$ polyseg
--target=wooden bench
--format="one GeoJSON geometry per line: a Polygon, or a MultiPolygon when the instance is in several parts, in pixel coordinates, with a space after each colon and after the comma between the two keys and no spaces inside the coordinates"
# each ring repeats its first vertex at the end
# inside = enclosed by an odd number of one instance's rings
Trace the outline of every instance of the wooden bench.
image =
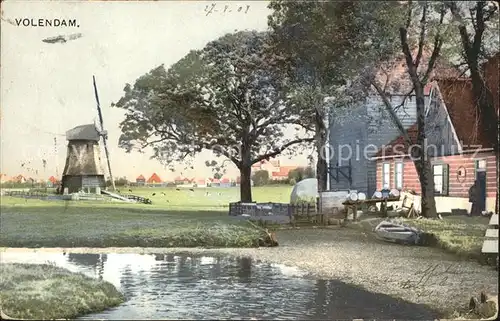
{"type": "Polygon", "coordinates": [[[499,235],[498,231],[499,214],[493,214],[490,219],[488,230],[487,228],[485,235],[485,239],[482,248],[482,253],[493,254],[497,254],[498,257],[498,249],[499,235]]]}

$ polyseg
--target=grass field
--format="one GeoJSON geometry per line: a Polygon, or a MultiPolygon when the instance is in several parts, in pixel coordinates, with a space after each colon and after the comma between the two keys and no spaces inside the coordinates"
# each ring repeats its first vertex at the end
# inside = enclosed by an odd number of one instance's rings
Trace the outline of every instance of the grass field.
{"type": "MultiPolygon", "coordinates": [[[[485,217],[449,216],[445,216],[443,220],[433,219],[416,219],[398,218],[394,220],[417,228],[426,233],[427,237],[426,241],[427,245],[437,247],[463,258],[475,259],[483,263],[494,264],[490,255],[486,255],[481,252],[483,242],[485,238],[485,233],[488,227],[489,218],[485,217]]],[[[382,221],[386,218],[368,218],[359,222],[349,225],[355,228],[361,228],[366,231],[370,232],[382,221]]]]}
{"type": "MultiPolygon", "coordinates": [[[[258,246],[259,238],[263,237],[263,230],[248,223],[228,216],[228,203],[239,199],[239,188],[213,188],[177,191],[173,188],[146,188],[138,189],[132,188],[132,194],[152,199],[153,205],[113,202],[79,201],[49,201],[11,197],[1,197],[1,207],[0,246],[7,247],[185,247],[251,247],[258,246]]],[[[256,201],[288,202],[291,186],[275,186],[271,187],[254,187],[253,192],[256,201]]],[[[126,190],[121,193],[131,193],[126,190]]]]}
{"type": "MultiPolygon", "coordinates": [[[[189,190],[189,188],[181,188],[178,192],[176,188],[134,187],[130,187],[131,193],[128,188],[124,187],[122,188],[116,188],[123,194],[131,194],[148,198],[152,200],[154,206],[165,208],[189,208],[193,209],[198,208],[204,208],[202,209],[228,207],[228,203],[239,201],[240,197],[240,192],[238,187],[224,188],[193,188],[194,192],[189,190]]],[[[290,196],[293,186],[287,185],[277,185],[275,186],[252,187],[252,194],[254,202],[269,202],[290,203],[290,196]]]]}
{"type": "Polygon", "coordinates": [[[67,319],[72,319],[83,314],[101,311],[107,308],[118,305],[124,301],[122,294],[110,283],[87,277],[81,274],[73,273],[64,269],[50,265],[22,264],[0,264],[0,299],[2,312],[9,317],[16,319],[27,319],[42,320],[62,318],[67,319]]]}

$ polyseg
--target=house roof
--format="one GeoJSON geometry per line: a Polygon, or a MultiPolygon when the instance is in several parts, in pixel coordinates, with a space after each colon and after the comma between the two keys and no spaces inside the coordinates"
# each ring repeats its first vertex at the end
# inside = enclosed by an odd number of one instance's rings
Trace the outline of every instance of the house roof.
{"type": "MultiPolygon", "coordinates": [[[[498,143],[495,133],[491,133],[486,128],[489,126],[483,126],[483,122],[479,116],[478,106],[475,101],[473,93],[471,80],[467,78],[440,78],[435,79],[458,139],[461,143],[464,150],[478,148],[489,148],[493,147],[498,143]]],[[[498,116],[499,110],[499,102],[498,75],[500,54],[497,54],[481,66],[485,76],[486,84],[493,95],[494,106],[498,116]]],[[[404,141],[402,134],[379,151],[374,157],[391,156],[397,153],[407,154],[408,145],[404,141]]],[[[413,124],[407,131],[412,143],[416,143],[417,129],[417,125],[413,124]]],[[[495,128],[498,119],[492,119],[492,128],[495,128]]]]}
{"type": "Polygon", "coordinates": [[[161,180],[159,176],[155,173],[153,173],[149,179],[148,178],[147,183],[161,183],[161,180]]]}
{"type": "Polygon", "coordinates": [[[48,180],[52,183],[53,183],[53,184],[58,182],[58,181],[54,176],[50,176],[48,180]]]}
{"type": "Polygon", "coordinates": [[[140,175],[135,179],[138,180],[145,180],[145,178],[142,174],[140,175]]]}
{"type": "Polygon", "coordinates": [[[221,183],[230,183],[230,179],[226,178],[222,178],[220,182],[221,183]]]}
{"type": "Polygon", "coordinates": [[[216,178],[214,178],[213,180],[212,178],[212,183],[220,183],[220,180],[216,178]]]}

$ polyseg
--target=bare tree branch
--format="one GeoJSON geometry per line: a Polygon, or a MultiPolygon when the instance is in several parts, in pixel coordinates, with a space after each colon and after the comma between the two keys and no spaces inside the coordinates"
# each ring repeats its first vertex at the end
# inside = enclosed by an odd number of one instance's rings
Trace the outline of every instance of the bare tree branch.
{"type": "Polygon", "coordinates": [[[418,69],[420,62],[420,61],[422,57],[425,40],[426,29],[427,23],[427,12],[429,4],[426,2],[423,10],[422,17],[420,23],[420,32],[418,46],[418,50],[417,55],[414,62],[415,68],[418,69]]]}
{"type": "Polygon", "coordinates": [[[251,164],[254,164],[263,160],[271,158],[278,155],[282,152],[287,148],[295,144],[297,144],[307,142],[312,142],[316,139],[314,138],[302,138],[304,139],[299,139],[293,140],[287,143],[283,144],[280,148],[276,149],[272,152],[267,153],[263,155],[258,156],[258,157],[251,161],[251,164]]]}
{"type": "Polygon", "coordinates": [[[393,109],[393,107],[389,100],[388,100],[386,95],[380,87],[375,81],[372,81],[371,84],[376,90],[382,99],[384,103],[385,107],[391,118],[393,122],[396,126],[400,132],[404,139],[406,143],[410,145],[413,144],[410,138],[409,137],[407,132],[393,109]]]}

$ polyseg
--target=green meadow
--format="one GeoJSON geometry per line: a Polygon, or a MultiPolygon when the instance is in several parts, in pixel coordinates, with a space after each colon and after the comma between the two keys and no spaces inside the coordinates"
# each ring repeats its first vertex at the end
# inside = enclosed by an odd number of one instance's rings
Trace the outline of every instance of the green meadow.
{"type": "MultiPolygon", "coordinates": [[[[65,201],[30,199],[18,197],[1,197],[1,207],[0,246],[5,247],[254,247],[259,245],[259,239],[265,236],[263,229],[245,221],[236,219],[228,216],[228,203],[239,200],[239,188],[202,188],[193,190],[170,188],[132,188],[132,193],[126,187],[119,190],[123,194],[130,194],[150,198],[153,205],[120,202],[116,201],[65,201]]],[[[254,200],[260,202],[288,202],[292,186],[253,187],[254,200]]]]}

